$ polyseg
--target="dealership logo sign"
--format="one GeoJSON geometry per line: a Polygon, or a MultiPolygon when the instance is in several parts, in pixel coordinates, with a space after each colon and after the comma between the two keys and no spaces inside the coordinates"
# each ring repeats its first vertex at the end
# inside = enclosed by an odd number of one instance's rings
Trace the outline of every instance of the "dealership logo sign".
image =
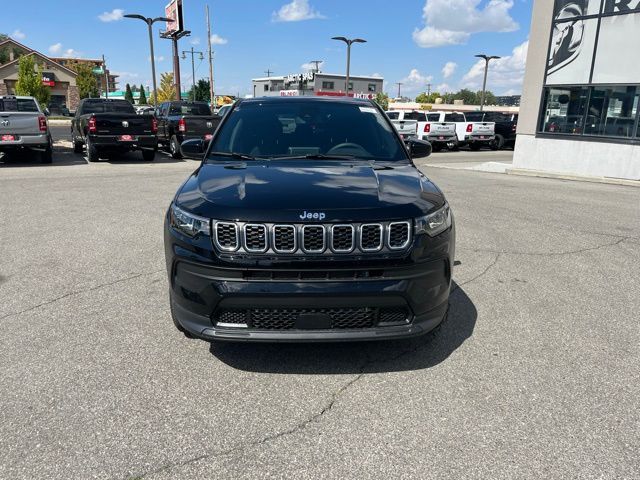
{"type": "Polygon", "coordinates": [[[610,13],[640,11],[640,0],[605,0],[605,3],[603,13],[607,14],[610,13]]]}
{"type": "Polygon", "coordinates": [[[551,74],[561,69],[570,63],[578,57],[580,53],[584,36],[584,20],[577,18],[586,14],[586,2],[578,1],[569,1],[564,6],[560,7],[555,16],[551,45],[548,62],[548,73],[551,74]]]}

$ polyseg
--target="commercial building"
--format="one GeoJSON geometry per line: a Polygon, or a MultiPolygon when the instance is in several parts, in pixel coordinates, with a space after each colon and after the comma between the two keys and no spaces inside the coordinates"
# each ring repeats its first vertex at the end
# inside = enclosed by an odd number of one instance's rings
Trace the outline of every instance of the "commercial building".
{"type": "Polygon", "coordinates": [[[533,12],[513,168],[579,175],[640,180],[640,130],[639,126],[640,64],[637,60],[637,50],[640,45],[640,0],[540,0],[533,3],[533,12]]]}
{"type": "MultiPolygon", "coordinates": [[[[33,55],[36,65],[43,67],[42,82],[50,88],[51,94],[49,109],[53,112],[60,111],[63,106],[72,111],[76,109],[80,99],[76,83],[77,73],[67,66],[70,62],[87,63],[94,67],[103,67],[102,60],[74,58],[59,58],[49,57],[22,44],[10,38],[0,41],[0,95],[15,94],[15,85],[18,79],[18,61],[21,56],[33,55]]],[[[117,87],[117,75],[110,74],[107,69],[107,81],[102,74],[97,76],[103,92],[107,82],[110,91],[115,91],[117,87]]]]}
{"type": "MultiPolygon", "coordinates": [[[[346,79],[345,75],[320,72],[308,72],[300,74],[293,74],[285,76],[275,76],[252,79],[254,97],[267,96],[301,96],[305,95],[326,96],[345,96],[346,79]]],[[[349,95],[364,98],[373,98],[378,93],[383,91],[383,78],[379,77],[357,76],[349,76],[349,95]]]]}
{"type": "Polygon", "coordinates": [[[71,63],[86,64],[90,65],[93,68],[103,69],[104,73],[97,76],[100,92],[104,92],[108,86],[108,92],[115,92],[118,88],[118,79],[119,75],[113,74],[107,69],[105,69],[105,62],[101,59],[90,59],[66,57],[48,57],[52,60],[61,65],[65,66],[71,63]]]}

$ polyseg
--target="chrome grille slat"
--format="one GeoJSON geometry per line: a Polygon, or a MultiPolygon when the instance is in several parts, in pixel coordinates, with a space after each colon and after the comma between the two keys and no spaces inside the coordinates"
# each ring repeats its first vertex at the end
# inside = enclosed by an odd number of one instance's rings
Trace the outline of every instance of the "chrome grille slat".
{"type": "Polygon", "coordinates": [[[359,254],[388,253],[399,253],[409,248],[412,242],[413,223],[407,220],[373,223],[346,223],[286,224],[238,221],[213,221],[213,242],[215,247],[223,253],[234,253],[256,255],[268,255],[281,254],[301,256],[306,254],[339,256],[351,253],[359,254]]]}
{"type": "Polygon", "coordinates": [[[302,250],[306,253],[322,253],[326,247],[326,231],[324,225],[303,225],[301,229],[301,244],[302,250]]]}

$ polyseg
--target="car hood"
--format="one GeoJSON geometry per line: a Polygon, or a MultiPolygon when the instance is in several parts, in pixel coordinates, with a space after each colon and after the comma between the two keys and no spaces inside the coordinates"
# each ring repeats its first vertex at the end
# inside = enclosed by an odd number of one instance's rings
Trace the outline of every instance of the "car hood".
{"type": "Polygon", "coordinates": [[[311,161],[284,160],[280,161],[259,161],[204,164],[188,179],[177,194],[176,204],[198,215],[214,219],[274,222],[300,222],[304,213],[325,213],[325,222],[355,221],[370,221],[413,218],[422,215],[439,207],[444,203],[444,196],[428,179],[409,163],[384,164],[367,162],[311,161]]]}

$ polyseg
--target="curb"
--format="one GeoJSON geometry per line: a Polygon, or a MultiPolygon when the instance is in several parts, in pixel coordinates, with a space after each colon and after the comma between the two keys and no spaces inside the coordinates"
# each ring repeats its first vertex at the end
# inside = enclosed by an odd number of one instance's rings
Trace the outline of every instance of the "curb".
{"type": "Polygon", "coordinates": [[[584,176],[534,170],[515,168],[506,168],[506,174],[535,177],[556,179],[574,181],[578,181],[595,183],[640,187],[640,180],[632,180],[617,178],[584,176]]]}

